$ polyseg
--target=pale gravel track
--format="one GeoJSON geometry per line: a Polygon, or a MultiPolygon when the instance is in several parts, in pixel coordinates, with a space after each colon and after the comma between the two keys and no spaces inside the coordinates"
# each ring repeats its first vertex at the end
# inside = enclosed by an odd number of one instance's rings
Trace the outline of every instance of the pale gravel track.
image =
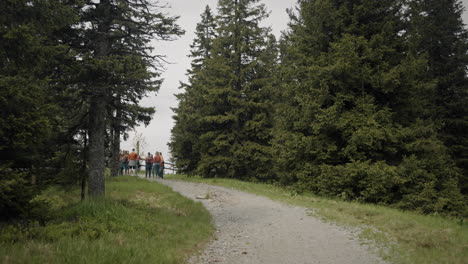
{"type": "Polygon", "coordinates": [[[207,246],[202,254],[189,260],[189,263],[263,264],[362,264],[387,263],[382,260],[367,246],[361,245],[355,235],[347,229],[322,221],[308,214],[307,209],[288,205],[259,196],[231,189],[199,183],[193,183],[171,180],[157,180],[158,182],[169,186],[174,190],[191,199],[196,200],[197,195],[203,197],[209,194],[209,199],[200,200],[213,216],[216,229],[215,237],[207,246]]]}

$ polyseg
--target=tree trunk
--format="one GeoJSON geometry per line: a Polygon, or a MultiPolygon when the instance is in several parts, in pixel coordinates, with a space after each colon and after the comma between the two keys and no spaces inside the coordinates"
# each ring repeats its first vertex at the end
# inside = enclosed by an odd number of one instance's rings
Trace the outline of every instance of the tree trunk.
{"type": "Polygon", "coordinates": [[[242,88],[241,72],[242,68],[242,63],[241,42],[241,33],[240,31],[242,26],[241,23],[240,6],[239,8],[240,3],[238,3],[238,0],[235,0],[235,17],[236,23],[235,21],[234,44],[233,42],[236,57],[235,68],[236,79],[235,88],[238,92],[241,92],[242,88]]]}
{"type": "Polygon", "coordinates": [[[121,115],[120,110],[117,110],[116,116],[114,120],[113,121],[112,131],[113,131],[112,135],[111,160],[111,177],[115,177],[118,176],[119,167],[120,167],[119,161],[120,147],[120,121],[121,115]]]}
{"type": "MultiPolygon", "coordinates": [[[[91,197],[104,196],[105,192],[104,171],[105,173],[105,129],[106,127],[105,120],[107,112],[107,94],[106,81],[102,80],[101,84],[96,85],[94,93],[90,100],[90,107],[89,132],[88,159],[89,157],[88,182],[88,195],[91,197]]],[[[108,56],[109,48],[109,42],[108,35],[110,31],[110,26],[112,22],[111,15],[111,4],[109,0],[101,0],[95,9],[101,9],[98,13],[102,16],[98,23],[98,36],[95,42],[95,58],[104,58],[108,56]]]]}
{"type": "Polygon", "coordinates": [[[89,160],[88,179],[88,194],[90,197],[103,196],[105,192],[104,174],[105,168],[105,141],[104,143],[106,109],[105,98],[98,96],[96,96],[91,99],[90,110],[90,117],[88,155],[89,160]]]}
{"type": "Polygon", "coordinates": [[[83,134],[83,143],[82,162],[82,166],[80,174],[81,176],[80,180],[81,186],[81,200],[84,200],[85,198],[85,193],[87,174],[87,156],[88,148],[87,150],[88,143],[88,139],[87,134],[85,131],[83,134]]]}

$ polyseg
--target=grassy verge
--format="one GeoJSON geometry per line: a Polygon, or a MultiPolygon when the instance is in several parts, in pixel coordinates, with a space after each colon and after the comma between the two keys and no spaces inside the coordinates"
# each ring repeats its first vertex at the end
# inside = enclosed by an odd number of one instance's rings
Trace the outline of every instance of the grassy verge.
{"type": "Polygon", "coordinates": [[[315,215],[325,220],[342,225],[356,228],[362,241],[372,241],[380,246],[380,254],[384,259],[393,263],[424,264],[432,263],[437,264],[463,264],[468,263],[468,226],[465,222],[455,219],[451,219],[439,216],[428,216],[381,206],[321,198],[310,194],[304,194],[298,195],[284,188],[266,184],[258,184],[229,179],[205,179],[194,177],[187,177],[179,175],[168,175],[167,178],[196,182],[200,182],[232,188],[264,196],[287,203],[311,209],[315,215]]]}
{"type": "Polygon", "coordinates": [[[106,198],[79,202],[79,190],[68,190],[50,189],[37,199],[45,199],[52,204],[51,218],[46,225],[32,224],[27,227],[15,226],[3,226],[0,230],[0,263],[183,263],[189,255],[194,254],[210,237],[214,230],[209,213],[202,205],[185,198],[165,186],[132,177],[125,176],[107,180],[106,185],[106,198]]]}

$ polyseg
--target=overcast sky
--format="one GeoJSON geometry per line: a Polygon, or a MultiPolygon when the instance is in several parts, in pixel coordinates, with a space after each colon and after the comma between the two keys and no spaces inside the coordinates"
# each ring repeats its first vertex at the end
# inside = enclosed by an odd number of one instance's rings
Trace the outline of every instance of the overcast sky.
{"type": "MultiPolygon", "coordinates": [[[[204,10],[206,5],[209,5],[214,12],[216,9],[217,0],[159,0],[160,3],[167,3],[172,7],[167,9],[167,13],[173,16],[180,16],[178,23],[187,33],[177,40],[169,42],[157,42],[153,43],[157,54],[166,55],[171,64],[166,65],[166,69],[162,76],[164,81],[160,90],[157,94],[153,94],[143,100],[142,105],[156,107],[156,112],[149,126],[142,125],[136,128],[135,131],[142,134],[147,144],[143,151],[153,153],[156,151],[161,151],[167,161],[170,157],[167,144],[170,141],[171,129],[175,123],[172,118],[173,114],[171,107],[177,107],[178,103],[174,95],[182,91],[178,89],[180,81],[186,81],[186,71],[190,66],[190,58],[187,57],[190,51],[190,45],[194,38],[195,25],[200,21],[200,15],[204,10]]],[[[280,34],[287,26],[289,19],[285,9],[295,6],[296,0],[263,0],[267,8],[271,13],[269,18],[264,21],[264,26],[271,26],[273,32],[278,39],[280,34]]],[[[122,142],[121,147],[125,150],[129,150],[134,147],[133,142],[135,132],[131,132],[129,140],[122,142]]],[[[464,22],[468,21],[468,13],[464,12],[463,16],[464,22]]],[[[468,6],[468,0],[462,0],[465,8],[468,6]]]]}

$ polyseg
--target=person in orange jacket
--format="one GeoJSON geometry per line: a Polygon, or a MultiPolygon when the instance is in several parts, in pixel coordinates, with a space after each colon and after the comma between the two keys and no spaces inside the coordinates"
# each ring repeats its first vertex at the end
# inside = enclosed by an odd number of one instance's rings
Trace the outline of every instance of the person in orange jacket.
{"type": "Polygon", "coordinates": [[[159,172],[161,160],[161,158],[159,154],[159,152],[155,152],[155,155],[153,159],[153,175],[154,177],[159,176],[159,172]]]}
{"type": "Polygon", "coordinates": [[[135,149],[132,149],[132,151],[129,155],[129,164],[130,174],[136,173],[136,169],[137,163],[138,154],[135,151],[135,149]]]}

